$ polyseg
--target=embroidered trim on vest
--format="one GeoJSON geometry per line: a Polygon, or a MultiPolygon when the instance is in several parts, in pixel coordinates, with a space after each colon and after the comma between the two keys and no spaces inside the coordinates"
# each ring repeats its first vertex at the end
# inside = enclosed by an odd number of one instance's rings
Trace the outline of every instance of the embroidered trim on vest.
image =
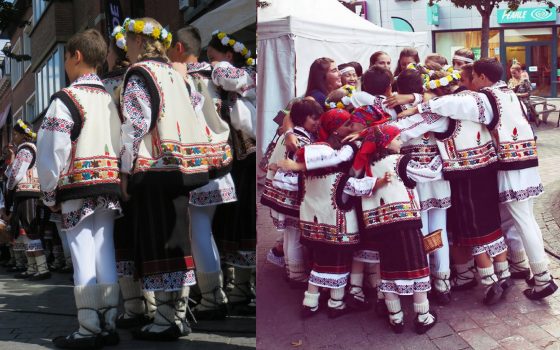
{"type": "Polygon", "coordinates": [[[448,117],[449,122],[447,130],[443,132],[433,132],[434,135],[436,139],[442,141],[452,136],[455,132],[458,125],[458,124],[457,120],[449,118],[448,117]]]}
{"type": "Polygon", "coordinates": [[[40,197],[40,185],[39,180],[37,176],[36,169],[34,169],[35,164],[36,160],[36,147],[33,143],[25,142],[18,147],[17,152],[21,151],[23,149],[29,150],[32,156],[32,159],[25,174],[23,178],[16,186],[13,191],[13,198],[36,198],[40,197]]]}
{"type": "Polygon", "coordinates": [[[299,210],[300,202],[298,196],[298,191],[290,191],[276,188],[272,184],[272,180],[266,178],[263,193],[261,197],[261,204],[273,209],[282,214],[294,216],[299,217],[299,210]]]}
{"type": "MultiPolygon", "coordinates": [[[[413,160],[419,162],[423,164],[428,164],[433,158],[439,154],[437,144],[430,145],[432,144],[423,144],[425,145],[415,144],[409,145],[401,148],[401,153],[411,156],[413,160]]],[[[424,136],[423,139],[428,142],[429,136],[427,140],[424,136]]]]}
{"type": "Polygon", "coordinates": [[[488,97],[493,113],[493,119],[487,126],[487,128],[491,131],[493,131],[496,127],[501,117],[501,113],[499,112],[499,108],[498,106],[499,102],[493,94],[489,91],[485,89],[483,89],[479,91],[488,97]]]}
{"type": "Polygon", "coordinates": [[[416,186],[416,182],[408,177],[407,170],[407,166],[412,159],[411,155],[407,154],[408,155],[404,155],[397,160],[396,168],[397,174],[402,180],[404,184],[407,188],[412,189],[416,186]]]}

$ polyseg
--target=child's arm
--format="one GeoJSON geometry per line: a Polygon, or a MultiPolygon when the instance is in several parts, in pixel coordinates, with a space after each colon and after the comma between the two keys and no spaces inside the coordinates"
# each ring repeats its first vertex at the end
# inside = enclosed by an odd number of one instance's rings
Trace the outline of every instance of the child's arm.
{"type": "Polygon", "coordinates": [[[280,161],[276,164],[284,170],[289,171],[299,172],[308,170],[312,170],[336,166],[344,162],[350,161],[354,156],[354,149],[349,145],[344,145],[341,149],[337,150],[326,144],[310,144],[299,149],[296,153],[295,157],[297,161],[286,159],[280,161]]]}
{"type": "Polygon", "coordinates": [[[444,132],[448,129],[449,125],[449,119],[445,117],[439,116],[434,116],[430,123],[427,123],[423,117],[419,114],[414,114],[414,115],[401,119],[394,123],[401,131],[401,140],[404,142],[421,136],[427,132],[444,132]]]}
{"type": "Polygon", "coordinates": [[[346,183],[344,189],[344,193],[351,196],[356,196],[360,197],[365,196],[371,196],[374,191],[384,186],[392,181],[392,174],[388,172],[381,178],[369,177],[367,176],[360,179],[354,177],[350,177],[346,183]]]}
{"type": "Polygon", "coordinates": [[[121,127],[121,142],[122,146],[120,154],[121,161],[121,165],[120,169],[121,173],[121,188],[123,188],[123,198],[128,198],[125,185],[127,185],[126,176],[131,173],[136,158],[138,154],[139,146],[144,136],[150,131],[151,119],[151,99],[144,79],[136,75],[132,75],[128,81],[123,94],[123,101],[121,107],[124,121],[121,127]]]}
{"type": "Polygon", "coordinates": [[[428,182],[442,179],[442,160],[440,155],[434,157],[434,158],[429,164],[423,165],[413,160],[410,160],[407,165],[406,170],[408,178],[409,178],[416,182],[428,182]]]}
{"type": "Polygon", "coordinates": [[[50,207],[54,207],[56,203],[56,192],[60,175],[67,167],[70,157],[72,145],[71,138],[71,133],[74,123],[68,108],[58,99],[54,99],[47,111],[44,119],[38,132],[37,141],[37,158],[36,162],[41,190],[43,193],[43,201],[46,206],[50,207]]]}
{"type": "Polygon", "coordinates": [[[17,185],[24,177],[31,163],[33,158],[33,154],[27,149],[23,148],[17,153],[13,163],[10,166],[10,170],[7,177],[7,183],[6,185],[8,190],[13,190],[17,185]]]}
{"type": "Polygon", "coordinates": [[[494,117],[490,103],[487,97],[481,93],[459,93],[461,94],[448,95],[431,99],[417,106],[418,111],[428,123],[434,115],[438,115],[454,119],[472,121],[488,125],[494,117]]]}
{"type": "Polygon", "coordinates": [[[278,170],[275,174],[273,181],[273,186],[276,188],[289,191],[298,191],[298,174],[294,172],[288,171],[278,170]]]}
{"type": "Polygon", "coordinates": [[[235,92],[244,97],[252,97],[255,93],[255,81],[247,71],[243,69],[234,67],[234,66],[227,62],[219,62],[214,65],[212,73],[212,80],[216,86],[220,86],[225,90],[235,92]]]}

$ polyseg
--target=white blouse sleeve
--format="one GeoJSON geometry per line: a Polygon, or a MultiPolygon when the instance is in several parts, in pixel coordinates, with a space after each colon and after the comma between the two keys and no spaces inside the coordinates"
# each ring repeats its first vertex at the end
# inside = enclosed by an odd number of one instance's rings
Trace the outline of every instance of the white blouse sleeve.
{"type": "Polygon", "coordinates": [[[272,185],[276,188],[289,191],[298,191],[298,174],[293,172],[285,172],[279,169],[275,174],[272,185]]]}
{"type": "Polygon", "coordinates": [[[490,103],[486,95],[479,93],[466,92],[438,97],[432,99],[417,106],[419,111],[428,123],[434,118],[433,114],[447,117],[458,120],[466,120],[480,123],[488,125],[494,117],[490,103]]]}
{"type": "Polygon", "coordinates": [[[346,183],[344,189],[344,193],[351,196],[370,196],[373,194],[375,185],[378,178],[372,177],[366,177],[359,179],[354,177],[350,177],[346,183]]]}
{"type": "Polygon", "coordinates": [[[235,67],[228,62],[219,62],[214,67],[212,74],[212,80],[216,86],[222,87],[224,90],[238,93],[241,96],[251,98],[255,93],[256,86],[254,78],[244,69],[235,67]]]}
{"type": "Polygon", "coordinates": [[[22,148],[17,152],[16,156],[7,173],[7,186],[6,184],[8,190],[13,190],[17,185],[24,177],[33,159],[33,154],[27,148],[22,148]]]}
{"type": "Polygon", "coordinates": [[[393,123],[401,130],[401,140],[404,142],[417,138],[427,132],[442,132],[446,131],[449,125],[449,119],[445,117],[437,115],[433,115],[432,117],[431,123],[426,122],[421,114],[414,114],[414,115],[401,119],[393,123]]]}
{"type": "Polygon", "coordinates": [[[129,174],[131,172],[136,158],[138,154],[139,146],[144,136],[148,133],[151,122],[151,99],[144,79],[136,75],[132,75],[128,81],[123,94],[122,105],[122,113],[124,121],[121,127],[121,134],[122,148],[120,153],[121,161],[121,172],[129,174]]]}
{"type": "Polygon", "coordinates": [[[37,136],[37,168],[41,190],[43,193],[43,201],[45,205],[52,206],[56,204],[56,191],[60,175],[68,168],[68,164],[70,160],[71,148],[71,133],[74,123],[68,108],[59,99],[55,99],[50,105],[46,113],[37,136]]]}
{"type": "Polygon", "coordinates": [[[313,170],[323,168],[336,166],[344,162],[352,160],[354,156],[354,150],[350,145],[345,145],[337,151],[328,145],[322,144],[313,144],[305,146],[304,152],[306,169],[309,170],[313,170]]]}
{"type": "Polygon", "coordinates": [[[442,161],[441,156],[437,155],[429,164],[423,165],[411,159],[407,165],[407,176],[411,179],[417,182],[428,182],[442,179],[442,161]]]}

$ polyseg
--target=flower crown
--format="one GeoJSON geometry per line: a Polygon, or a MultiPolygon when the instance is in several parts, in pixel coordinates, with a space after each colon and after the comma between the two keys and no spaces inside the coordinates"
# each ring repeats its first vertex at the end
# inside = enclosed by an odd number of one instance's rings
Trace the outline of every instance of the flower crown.
{"type": "Polygon", "coordinates": [[[459,80],[461,77],[460,73],[456,71],[452,71],[454,72],[446,76],[439,79],[433,80],[429,80],[426,84],[425,82],[424,87],[426,90],[430,90],[449,85],[453,80],[459,80]]]}
{"type": "Polygon", "coordinates": [[[255,64],[254,60],[251,56],[251,51],[241,42],[235,40],[231,38],[224,32],[218,31],[220,30],[215,30],[212,34],[212,36],[216,36],[224,46],[229,46],[233,48],[234,52],[241,54],[246,60],[246,64],[250,66],[255,64]]]}
{"type": "Polygon", "coordinates": [[[17,122],[18,126],[22,128],[26,136],[27,136],[34,140],[37,136],[37,134],[31,130],[31,129],[22,119],[18,119],[17,122]]]}
{"type": "Polygon", "coordinates": [[[113,29],[112,36],[115,40],[116,44],[116,46],[125,52],[127,52],[126,40],[125,35],[126,31],[121,25],[117,26],[113,29]]]}
{"type": "Polygon", "coordinates": [[[346,95],[341,98],[341,101],[334,103],[336,102],[330,102],[326,101],[325,106],[329,109],[333,109],[337,108],[339,109],[343,109],[351,104],[351,99],[350,99],[354,92],[355,92],[356,88],[355,86],[349,85],[348,84],[343,86],[342,85],[341,89],[345,89],[346,95]]]}
{"type": "Polygon", "coordinates": [[[134,19],[126,18],[123,25],[126,31],[147,36],[159,41],[164,44],[165,48],[168,49],[171,45],[172,39],[172,35],[164,28],[160,26],[156,26],[152,23],[134,19]]]}
{"type": "Polygon", "coordinates": [[[430,79],[431,75],[437,71],[429,69],[424,65],[414,63],[410,63],[407,67],[407,69],[413,69],[426,73],[422,73],[423,85],[426,90],[430,90],[449,85],[453,80],[459,80],[461,77],[458,71],[454,70],[453,66],[449,65],[444,65],[440,71],[448,73],[448,75],[439,79],[430,79]]]}

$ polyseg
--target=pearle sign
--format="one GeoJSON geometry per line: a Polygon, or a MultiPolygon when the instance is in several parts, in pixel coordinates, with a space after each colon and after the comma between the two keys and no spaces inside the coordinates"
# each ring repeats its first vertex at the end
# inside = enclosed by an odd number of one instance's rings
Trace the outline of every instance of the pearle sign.
{"type": "Polygon", "coordinates": [[[503,24],[516,23],[539,22],[556,21],[556,12],[555,8],[550,9],[547,7],[541,7],[539,8],[521,8],[515,11],[510,11],[506,9],[498,9],[497,13],[497,17],[498,23],[503,24]]]}

